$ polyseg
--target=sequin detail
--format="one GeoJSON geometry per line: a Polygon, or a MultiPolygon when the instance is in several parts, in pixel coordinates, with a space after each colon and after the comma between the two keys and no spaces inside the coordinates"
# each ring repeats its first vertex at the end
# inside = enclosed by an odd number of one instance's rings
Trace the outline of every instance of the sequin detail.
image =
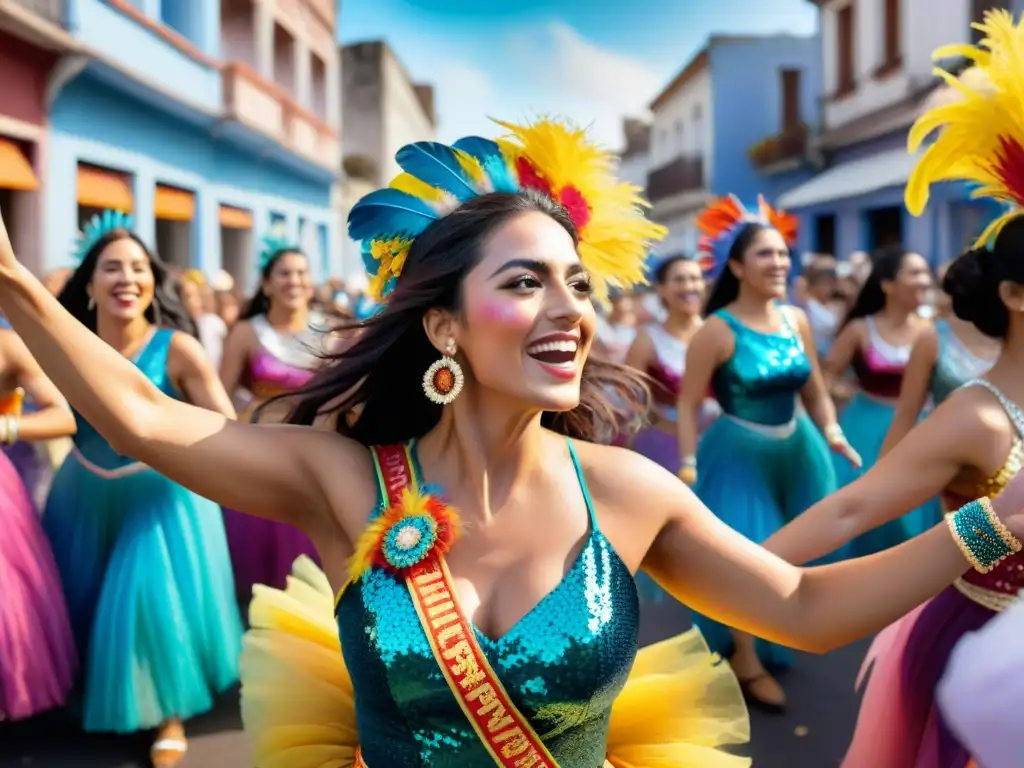
{"type": "MultiPolygon", "coordinates": [[[[638,650],[639,602],[632,575],[602,533],[593,527],[584,546],[563,580],[502,637],[493,640],[475,630],[482,649],[513,700],[563,768],[593,768],[604,764],[608,723],[613,702],[625,683],[638,650]]],[[[451,693],[432,654],[404,581],[383,569],[374,567],[344,592],[338,606],[338,622],[344,657],[356,692],[357,719],[364,759],[370,768],[397,766],[404,768],[461,768],[492,763],[451,693]]]]}
{"type": "Polygon", "coordinates": [[[747,421],[762,425],[777,426],[792,422],[796,412],[796,395],[810,377],[812,367],[800,338],[787,316],[789,309],[783,308],[783,325],[779,333],[762,333],[749,328],[725,310],[719,310],[714,314],[728,324],[735,337],[734,353],[729,360],[715,371],[712,380],[712,391],[726,414],[747,421]]]}
{"type": "Polygon", "coordinates": [[[993,364],[993,360],[980,358],[973,354],[954,333],[946,321],[941,320],[936,323],[936,330],[939,341],[939,351],[933,371],[931,383],[931,393],[936,404],[941,403],[956,389],[968,381],[983,375],[993,364]]]}

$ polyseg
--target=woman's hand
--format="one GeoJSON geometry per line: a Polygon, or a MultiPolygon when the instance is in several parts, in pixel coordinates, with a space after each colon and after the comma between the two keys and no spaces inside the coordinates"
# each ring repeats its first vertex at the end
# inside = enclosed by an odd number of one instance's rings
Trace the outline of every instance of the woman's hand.
{"type": "Polygon", "coordinates": [[[824,436],[829,447],[833,452],[846,458],[854,467],[858,469],[862,467],[862,459],[858,452],[850,445],[838,424],[833,423],[823,431],[824,436]]]}
{"type": "Polygon", "coordinates": [[[3,218],[3,212],[0,210],[0,270],[13,271],[19,267],[19,263],[14,253],[12,245],[3,218]]]}
{"type": "Polygon", "coordinates": [[[998,496],[992,499],[992,509],[1000,519],[1018,539],[1024,540],[1024,472],[1018,472],[1009,482],[998,496]]]}

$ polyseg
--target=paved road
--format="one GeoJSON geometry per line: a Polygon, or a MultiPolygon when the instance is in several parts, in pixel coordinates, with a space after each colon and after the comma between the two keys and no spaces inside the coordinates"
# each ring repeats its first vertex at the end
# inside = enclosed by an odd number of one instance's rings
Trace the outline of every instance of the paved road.
{"type": "MultiPolygon", "coordinates": [[[[753,755],[755,768],[830,768],[838,765],[852,728],[857,704],[851,687],[865,648],[864,642],[824,657],[800,655],[799,666],[784,679],[791,701],[790,712],[780,717],[753,713],[753,755]]],[[[87,736],[80,733],[65,713],[56,713],[21,724],[0,726],[0,768],[147,768],[148,735],[127,737],[87,736]]],[[[190,752],[183,768],[249,768],[246,745],[237,712],[237,693],[225,697],[214,713],[189,723],[190,752]]],[[[681,632],[690,624],[686,611],[675,604],[665,603],[645,609],[641,638],[643,642],[651,642],[681,632]]]]}

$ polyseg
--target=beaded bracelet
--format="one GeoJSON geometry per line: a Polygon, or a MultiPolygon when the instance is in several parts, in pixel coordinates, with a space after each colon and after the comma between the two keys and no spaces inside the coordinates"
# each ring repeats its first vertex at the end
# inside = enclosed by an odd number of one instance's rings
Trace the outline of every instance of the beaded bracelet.
{"type": "Polygon", "coordinates": [[[1008,556],[1020,550],[1021,544],[1013,535],[998,519],[992,511],[987,499],[972,501],[946,516],[946,521],[952,535],[968,562],[980,573],[988,573],[1008,556]]]}

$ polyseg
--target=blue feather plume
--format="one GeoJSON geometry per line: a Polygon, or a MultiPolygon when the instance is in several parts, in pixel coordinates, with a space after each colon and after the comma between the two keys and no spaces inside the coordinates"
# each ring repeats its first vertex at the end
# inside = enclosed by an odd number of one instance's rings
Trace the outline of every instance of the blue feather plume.
{"type": "Polygon", "coordinates": [[[384,188],[371,193],[362,198],[350,211],[348,219],[349,236],[354,240],[380,239],[385,236],[406,235],[412,237],[418,236],[434,221],[438,218],[438,213],[425,202],[411,195],[392,188],[384,188]]]}
{"type": "Polygon", "coordinates": [[[453,146],[457,149],[473,157],[478,161],[488,177],[495,192],[514,193],[520,190],[517,178],[508,164],[498,144],[491,140],[474,136],[459,139],[453,146]]]}
{"type": "Polygon", "coordinates": [[[381,262],[373,257],[371,247],[371,239],[363,239],[361,246],[361,255],[365,269],[369,277],[375,277],[378,273],[381,266],[381,262]]]}
{"type": "Polygon", "coordinates": [[[106,210],[93,216],[84,227],[74,248],[73,257],[76,264],[81,263],[87,253],[108,233],[117,229],[132,230],[133,224],[133,216],[120,211],[106,210]]]}
{"type": "Polygon", "coordinates": [[[402,147],[395,156],[400,167],[406,172],[428,184],[450,193],[461,202],[467,202],[480,194],[472,178],[461,165],[453,148],[436,142],[419,142],[402,147]]]}

